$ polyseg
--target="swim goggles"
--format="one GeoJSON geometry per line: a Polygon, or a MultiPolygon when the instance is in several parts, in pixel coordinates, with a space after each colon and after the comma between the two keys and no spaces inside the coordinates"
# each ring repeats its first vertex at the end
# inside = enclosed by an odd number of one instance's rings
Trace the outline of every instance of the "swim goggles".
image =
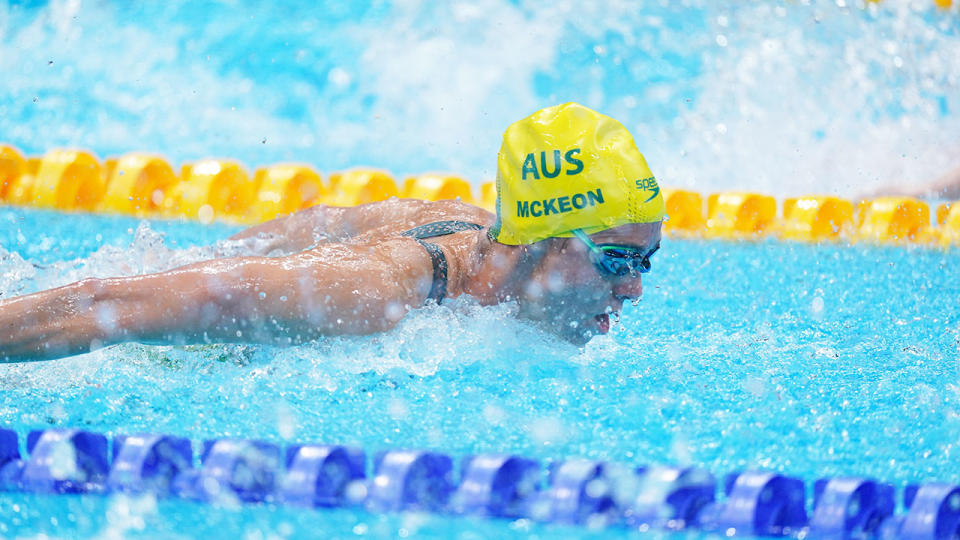
{"type": "Polygon", "coordinates": [[[635,247],[615,244],[596,244],[580,229],[576,229],[571,232],[586,245],[590,251],[588,255],[591,261],[602,275],[619,277],[646,273],[650,271],[651,267],[650,257],[659,249],[659,242],[650,252],[644,252],[635,247]]]}

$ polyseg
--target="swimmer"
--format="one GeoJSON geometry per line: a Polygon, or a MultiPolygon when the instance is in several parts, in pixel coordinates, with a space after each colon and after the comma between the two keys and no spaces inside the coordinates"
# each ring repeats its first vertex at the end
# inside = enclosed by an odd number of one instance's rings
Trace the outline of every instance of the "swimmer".
{"type": "Polygon", "coordinates": [[[507,128],[498,158],[497,215],[458,201],[428,202],[396,199],[349,208],[318,206],[250,228],[232,239],[260,239],[267,252],[283,252],[282,256],[240,256],[203,261],[159,273],[118,278],[86,279],[66,286],[0,301],[0,361],[12,362],[49,359],[83,353],[115,343],[188,344],[231,342],[298,344],[323,336],[368,334],[390,330],[412,309],[467,294],[483,305],[515,301],[519,315],[579,345],[607,331],[625,302],[641,298],[641,275],[651,270],[651,258],[660,246],[664,201],[658,186],[633,138],[619,122],[572,102],[539,111],[507,128]]]}

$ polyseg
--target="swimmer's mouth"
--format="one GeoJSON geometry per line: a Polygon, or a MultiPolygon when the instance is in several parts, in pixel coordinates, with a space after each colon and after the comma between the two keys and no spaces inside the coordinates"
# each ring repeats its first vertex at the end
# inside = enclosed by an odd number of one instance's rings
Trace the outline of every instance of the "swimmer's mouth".
{"type": "Polygon", "coordinates": [[[596,315],[595,318],[600,333],[605,334],[609,332],[611,324],[609,314],[604,313],[596,315]]]}
{"type": "Polygon", "coordinates": [[[606,334],[610,331],[611,327],[617,325],[620,321],[620,312],[610,310],[605,313],[596,315],[595,320],[597,324],[599,332],[602,334],[606,334]]]}

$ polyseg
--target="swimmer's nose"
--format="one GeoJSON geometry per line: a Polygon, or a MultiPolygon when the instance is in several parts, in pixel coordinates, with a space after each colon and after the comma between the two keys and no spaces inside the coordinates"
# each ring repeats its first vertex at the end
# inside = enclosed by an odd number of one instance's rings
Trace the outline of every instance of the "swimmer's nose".
{"type": "Polygon", "coordinates": [[[642,295],[642,280],[640,274],[617,282],[612,289],[614,296],[621,300],[631,300],[640,298],[642,295]]]}

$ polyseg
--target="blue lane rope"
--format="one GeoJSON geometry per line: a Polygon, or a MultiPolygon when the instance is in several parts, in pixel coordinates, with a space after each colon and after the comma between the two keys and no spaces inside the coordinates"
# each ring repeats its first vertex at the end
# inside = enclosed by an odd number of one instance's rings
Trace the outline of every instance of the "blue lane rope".
{"type": "Polygon", "coordinates": [[[361,507],[374,512],[418,511],[580,525],[673,530],[694,529],[729,536],[789,536],[835,540],[860,539],[944,540],[960,538],[960,485],[937,483],[907,486],[902,492],[904,512],[896,514],[896,488],[868,478],[825,478],[814,482],[812,512],[808,515],[804,481],[771,472],[749,471],[730,474],[723,478],[723,497],[717,498],[717,481],[709,471],[694,467],[638,467],[578,459],[550,464],[545,470],[537,461],[510,455],[477,455],[461,459],[457,475],[451,457],[431,451],[397,450],[381,452],[371,461],[372,476],[367,477],[367,455],[360,449],[333,445],[291,445],[285,449],[264,441],[227,439],[205,441],[197,468],[189,439],[152,434],[113,437],[112,446],[105,435],[76,429],[52,429],[29,432],[26,443],[29,457],[21,458],[17,432],[0,428],[0,491],[60,494],[69,493],[153,493],[161,497],[177,497],[203,502],[273,503],[309,507],[361,507]]]}

